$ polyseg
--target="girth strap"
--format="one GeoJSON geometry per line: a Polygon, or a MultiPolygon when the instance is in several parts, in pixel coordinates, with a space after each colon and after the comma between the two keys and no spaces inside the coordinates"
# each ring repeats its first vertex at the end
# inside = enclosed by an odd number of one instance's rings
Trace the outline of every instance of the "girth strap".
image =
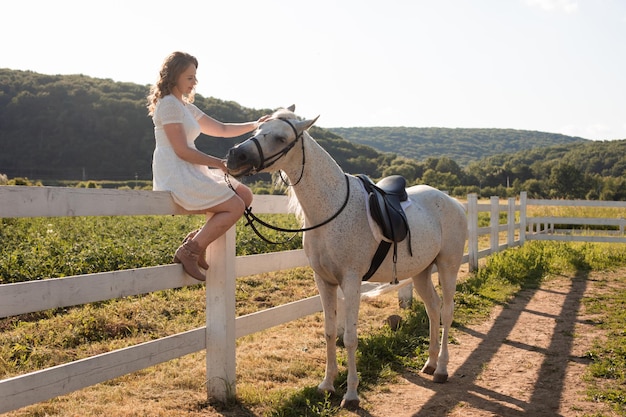
{"type": "MultiPolygon", "coordinates": [[[[367,272],[362,278],[362,281],[368,281],[378,269],[382,263],[386,256],[392,244],[392,243],[382,239],[372,259],[369,270],[367,272]]],[[[397,246],[397,243],[394,242],[394,253],[397,246]]],[[[394,284],[396,280],[397,280],[394,273],[394,284]]]]}

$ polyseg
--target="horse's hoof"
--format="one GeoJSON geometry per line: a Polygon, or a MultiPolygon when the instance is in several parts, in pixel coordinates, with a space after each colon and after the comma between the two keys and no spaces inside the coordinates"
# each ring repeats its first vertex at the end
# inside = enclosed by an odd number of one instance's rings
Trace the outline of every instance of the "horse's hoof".
{"type": "Polygon", "coordinates": [[[326,394],[326,393],[330,394],[334,394],[335,392],[335,391],[334,387],[323,387],[321,383],[317,388],[318,393],[326,394]]]}
{"type": "Polygon", "coordinates": [[[422,368],[422,372],[429,375],[433,375],[436,369],[435,367],[427,365],[426,365],[422,368]]]}
{"type": "Polygon", "coordinates": [[[349,400],[343,399],[340,405],[341,407],[346,409],[349,410],[356,410],[360,408],[360,401],[359,399],[353,400],[349,400]]]}
{"type": "Polygon", "coordinates": [[[433,381],[436,383],[445,383],[448,379],[448,375],[447,373],[445,374],[434,374],[434,376],[433,381]]]}

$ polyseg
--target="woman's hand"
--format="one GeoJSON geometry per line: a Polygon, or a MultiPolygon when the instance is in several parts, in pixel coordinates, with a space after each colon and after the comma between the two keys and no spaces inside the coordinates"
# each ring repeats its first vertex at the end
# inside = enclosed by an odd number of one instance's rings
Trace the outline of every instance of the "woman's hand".
{"type": "Polygon", "coordinates": [[[223,173],[228,174],[227,161],[226,159],[222,159],[220,164],[217,168],[221,170],[223,173]]]}
{"type": "Polygon", "coordinates": [[[261,117],[256,121],[256,128],[258,128],[264,121],[268,120],[271,116],[272,115],[265,115],[261,117]]]}

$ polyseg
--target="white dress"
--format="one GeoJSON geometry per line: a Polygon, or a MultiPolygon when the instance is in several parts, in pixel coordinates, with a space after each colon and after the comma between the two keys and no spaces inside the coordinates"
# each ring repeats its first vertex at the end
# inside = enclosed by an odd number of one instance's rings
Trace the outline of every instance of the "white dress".
{"type": "MultiPolygon", "coordinates": [[[[153,171],[153,189],[160,191],[170,191],[175,202],[187,210],[197,211],[207,209],[224,202],[231,198],[235,194],[227,185],[222,171],[218,169],[210,169],[206,166],[193,164],[183,160],[177,156],[163,129],[164,125],[174,123],[182,123],[189,146],[195,148],[195,141],[201,132],[198,121],[204,113],[194,105],[190,103],[184,104],[172,95],[167,95],[157,102],[152,118],[155,128],[156,146],[153,155],[152,167],[153,171]]],[[[236,188],[240,183],[230,177],[231,184],[236,188]]]]}

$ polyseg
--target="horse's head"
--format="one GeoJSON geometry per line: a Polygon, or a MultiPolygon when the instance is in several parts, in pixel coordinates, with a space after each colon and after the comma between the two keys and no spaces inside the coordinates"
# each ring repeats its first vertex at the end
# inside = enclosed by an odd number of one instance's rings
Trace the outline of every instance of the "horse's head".
{"type": "Polygon", "coordinates": [[[303,133],[314,124],[317,118],[310,120],[298,120],[294,113],[295,106],[291,106],[287,109],[280,109],[273,113],[272,117],[262,123],[252,137],[230,149],[227,158],[227,167],[230,175],[237,177],[270,171],[268,168],[285,156],[301,139],[303,133]]]}

